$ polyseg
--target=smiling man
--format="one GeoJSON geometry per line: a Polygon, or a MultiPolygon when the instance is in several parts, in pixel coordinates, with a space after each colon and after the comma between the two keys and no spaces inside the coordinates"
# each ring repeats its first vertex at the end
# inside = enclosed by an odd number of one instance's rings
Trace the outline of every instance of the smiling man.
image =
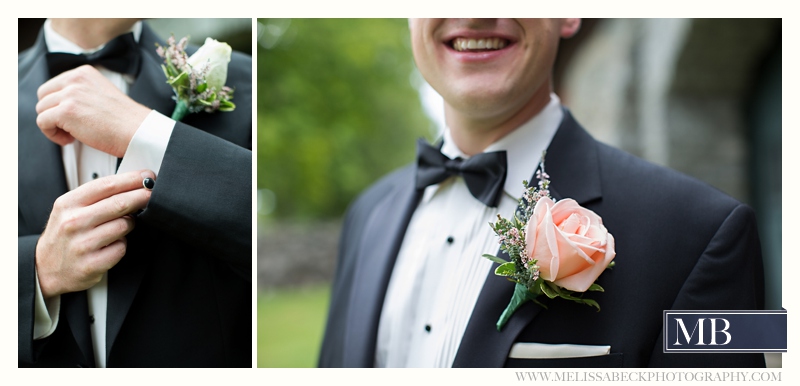
{"type": "Polygon", "coordinates": [[[418,161],[385,177],[360,196],[350,208],[345,220],[320,367],[764,367],[761,354],[663,354],[662,310],[674,309],[763,309],[763,277],[760,246],[752,210],[707,185],[666,168],[656,166],[596,141],[578,124],[552,91],[552,68],[560,39],[574,36],[580,25],[579,19],[415,19],[410,21],[413,52],[419,71],[444,98],[447,128],[436,146],[418,143],[418,161]],[[560,299],[539,298],[547,308],[528,302],[515,312],[500,332],[495,325],[514,291],[514,284],[493,274],[496,265],[481,255],[498,253],[498,239],[488,225],[500,215],[510,219],[523,192],[522,180],[533,180],[543,150],[547,150],[547,171],[552,182],[550,190],[555,199],[571,198],[599,215],[616,242],[616,267],[601,274],[597,281],[606,291],[590,296],[603,306],[601,311],[560,299]]]}

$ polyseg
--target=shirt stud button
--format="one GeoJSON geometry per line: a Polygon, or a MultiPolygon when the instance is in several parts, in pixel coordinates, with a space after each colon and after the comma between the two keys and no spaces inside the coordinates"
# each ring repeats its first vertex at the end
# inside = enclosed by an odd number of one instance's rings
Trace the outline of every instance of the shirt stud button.
{"type": "Polygon", "coordinates": [[[92,315],[90,315],[89,318],[90,324],[94,324],[95,320],[94,316],[92,315]]]}
{"type": "Polygon", "coordinates": [[[448,244],[452,244],[454,242],[454,238],[452,236],[448,236],[447,240],[446,240],[448,244]]]}
{"type": "Polygon", "coordinates": [[[92,179],[97,179],[99,177],[98,173],[94,172],[96,173],[92,173],[92,179]]]}
{"type": "Polygon", "coordinates": [[[429,324],[425,325],[425,328],[426,332],[430,332],[431,330],[431,326],[432,325],[429,324]]]}

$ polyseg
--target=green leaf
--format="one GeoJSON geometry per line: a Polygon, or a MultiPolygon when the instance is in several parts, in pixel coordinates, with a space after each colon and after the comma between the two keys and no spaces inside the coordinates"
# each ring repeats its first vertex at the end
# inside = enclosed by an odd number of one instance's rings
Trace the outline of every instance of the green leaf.
{"type": "Polygon", "coordinates": [[[234,103],[227,101],[221,101],[219,110],[225,112],[233,111],[236,107],[234,103]]]}
{"type": "Polygon", "coordinates": [[[611,269],[615,267],[616,263],[617,262],[611,261],[613,262],[610,262],[608,266],[607,265],[606,269],[611,269]]]}
{"type": "Polygon", "coordinates": [[[591,291],[604,292],[604,288],[599,285],[595,283],[593,283],[588,289],[588,291],[591,291]]]}
{"type": "Polygon", "coordinates": [[[483,254],[482,256],[494,262],[499,264],[503,264],[507,263],[507,261],[503,259],[493,255],[487,254],[483,254]]]}
{"type": "Polygon", "coordinates": [[[600,311],[600,307],[599,305],[595,300],[591,299],[581,299],[582,303],[592,306],[596,308],[598,312],[600,311]]]}
{"type": "Polygon", "coordinates": [[[495,271],[495,274],[501,276],[509,276],[513,275],[516,271],[515,264],[512,262],[506,262],[497,267],[495,271]]]}
{"type": "Polygon", "coordinates": [[[181,74],[176,77],[169,79],[168,82],[171,86],[176,87],[188,87],[189,85],[189,76],[187,72],[182,72],[181,74]]]}
{"type": "Polygon", "coordinates": [[[207,83],[203,83],[199,85],[198,85],[196,89],[197,92],[200,93],[204,92],[208,87],[208,85],[207,83]]]}
{"type": "Polygon", "coordinates": [[[546,281],[544,281],[551,290],[559,296],[562,297],[569,297],[571,293],[571,291],[569,291],[560,287],[552,282],[546,281]]]}
{"type": "Polygon", "coordinates": [[[544,281],[540,284],[540,287],[542,291],[548,298],[552,299],[556,297],[558,297],[558,293],[553,290],[548,284],[550,282],[544,281]]]}
{"type": "Polygon", "coordinates": [[[520,220],[520,219],[515,212],[514,219],[514,227],[515,227],[521,230],[524,230],[524,222],[520,220]]]}

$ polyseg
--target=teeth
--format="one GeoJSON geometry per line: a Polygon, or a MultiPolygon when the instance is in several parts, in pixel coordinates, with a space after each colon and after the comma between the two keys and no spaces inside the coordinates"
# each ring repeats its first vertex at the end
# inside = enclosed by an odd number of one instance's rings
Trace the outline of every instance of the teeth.
{"type": "Polygon", "coordinates": [[[452,43],[453,48],[457,51],[474,50],[494,50],[501,49],[507,46],[508,42],[507,40],[499,38],[471,39],[462,38],[455,38],[452,43]]]}

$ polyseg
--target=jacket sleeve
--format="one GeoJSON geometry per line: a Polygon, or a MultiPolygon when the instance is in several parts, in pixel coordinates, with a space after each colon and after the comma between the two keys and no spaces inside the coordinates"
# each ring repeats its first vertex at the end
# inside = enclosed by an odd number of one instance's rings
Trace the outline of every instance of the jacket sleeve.
{"type": "MultiPolygon", "coordinates": [[[[671,308],[675,310],[760,310],[764,308],[764,277],[761,250],[754,213],[748,206],[741,204],[732,210],[709,243],[684,283],[671,308]]],[[[663,352],[663,329],[654,347],[649,366],[657,367],[765,367],[763,354],[717,354],[705,353],[695,354],[663,352]]]]}
{"type": "Polygon", "coordinates": [[[208,250],[218,255],[245,279],[251,280],[252,190],[252,151],[185,124],[177,122],[172,133],[151,198],[145,211],[138,216],[138,221],[143,221],[182,241],[208,250]]]}
{"type": "Polygon", "coordinates": [[[47,337],[37,340],[33,340],[34,326],[36,322],[35,299],[37,288],[35,262],[35,252],[40,234],[30,235],[18,236],[18,359],[20,363],[32,364],[37,360],[39,350],[47,343],[47,337]]]}

